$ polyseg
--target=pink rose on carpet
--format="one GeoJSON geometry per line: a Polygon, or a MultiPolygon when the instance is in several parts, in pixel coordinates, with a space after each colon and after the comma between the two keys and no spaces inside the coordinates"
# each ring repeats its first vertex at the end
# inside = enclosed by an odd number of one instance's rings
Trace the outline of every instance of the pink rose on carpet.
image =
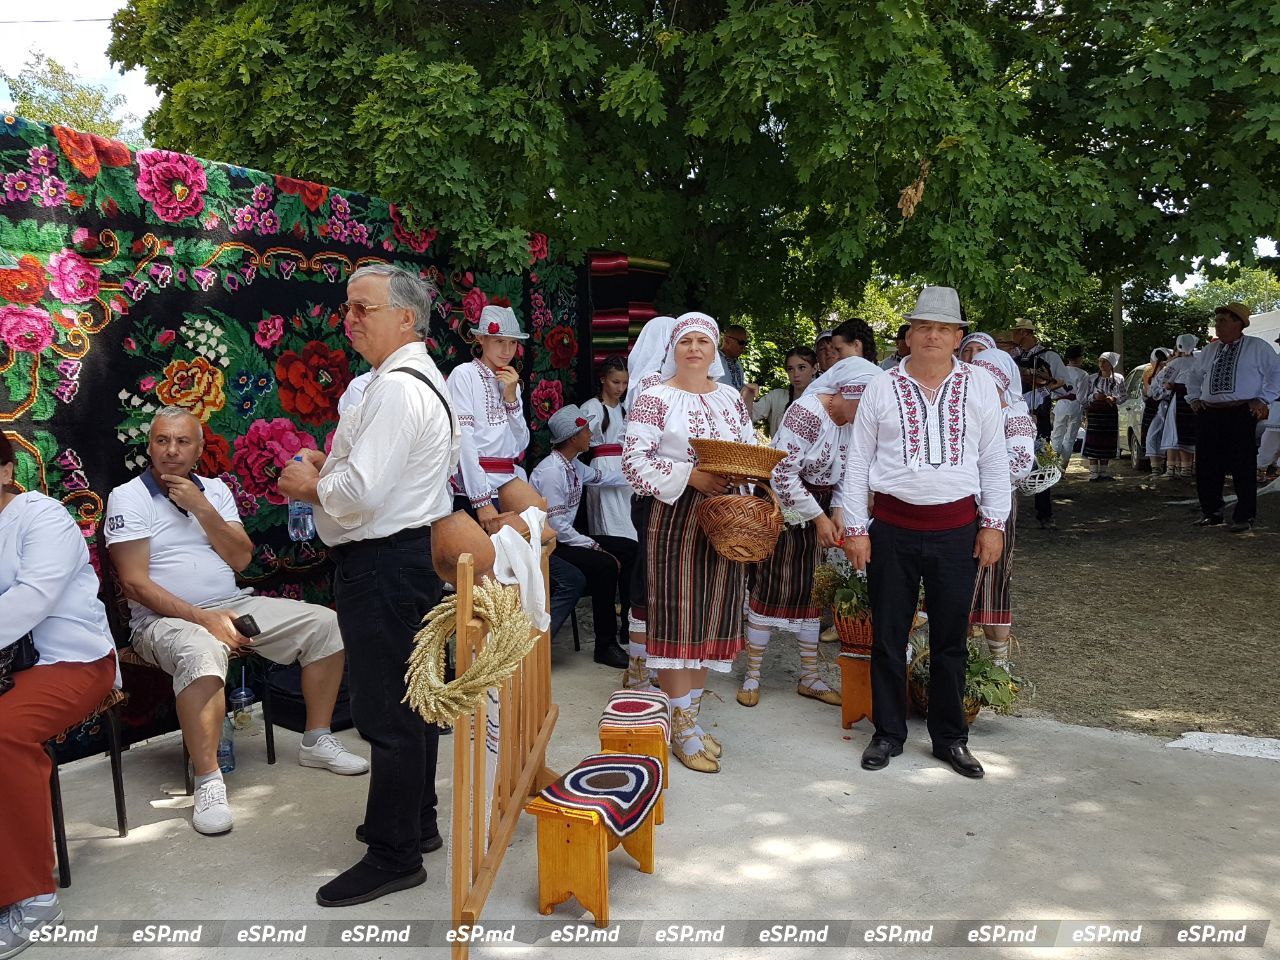
{"type": "Polygon", "coordinates": [[[69,303],[83,303],[92,300],[99,292],[100,270],[74,251],[65,248],[50,258],[48,265],[50,280],[49,288],[56,298],[69,303]]]}
{"type": "Polygon", "coordinates": [[[199,214],[204,208],[203,195],[208,186],[205,172],[198,161],[193,157],[166,150],[141,150],[135,156],[139,169],[137,188],[139,195],[150,203],[156,215],[166,222],[175,223],[199,214]]]}
{"type": "Polygon", "coordinates": [[[48,312],[38,307],[15,305],[0,306],[0,338],[12,351],[39,354],[50,346],[54,338],[54,333],[48,312]]]}
{"type": "Polygon", "coordinates": [[[540,381],[531,393],[531,404],[534,417],[537,421],[545,422],[564,404],[562,381],[551,379],[545,379],[540,381]]]}
{"type": "Polygon", "coordinates": [[[162,331],[156,336],[156,342],[162,346],[167,346],[173,343],[176,338],[176,331],[170,329],[162,331]]]}
{"type": "Polygon", "coordinates": [[[145,392],[150,392],[154,390],[158,382],[156,377],[148,375],[142,378],[139,382],[139,389],[145,392]]]}
{"type": "Polygon", "coordinates": [[[484,292],[477,287],[473,287],[464,297],[462,306],[464,317],[471,323],[477,324],[484,307],[488,305],[488,299],[484,292]]]}
{"type": "Polygon", "coordinates": [[[265,496],[269,503],[284,505],[288,499],[277,490],[276,481],[282,468],[302,449],[317,449],[313,436],[302,431],[288,418],[277,418],[270,420],[258,420],[251,424],[249,430],[234,441],[233,464],[245,490],[255,496],[265,496]]]}
{"type": "Polygon", "coordinates": [[[257,330],[254,336],[255,343],[265,349],[272,349],[280,342],[284,331],[284,318],[280,315],[273,315],[258,321],[257,330]]]}
{"type": "Polygon", "coordinates": [[[549,254],[547,238],[545,234],[539,233],[534,233],[530,235],[529,245],[530,259],[531,266],[547,258],[549,254]]]}

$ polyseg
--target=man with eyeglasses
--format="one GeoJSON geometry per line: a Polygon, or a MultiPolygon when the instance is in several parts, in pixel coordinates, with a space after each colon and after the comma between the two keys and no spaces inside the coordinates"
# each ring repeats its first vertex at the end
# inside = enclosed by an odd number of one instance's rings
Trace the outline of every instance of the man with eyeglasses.
{"type": "Polygon", "coordinates": [[[720,355],[725,372],[718,380],[726,384],[741,392],[746,385],[745,373],[739,359],[750,341],[747,331],[741,325],[730,325],[724,329],[721,339],[720,355]]]}
{"type": "Polygon", "coordinates": [[[421,619],[439,602],[443,588],[431,562],[431,523],[453,512],[448,480],[457,467],[460,449],[459,425],[446,399],[446,384],[424,345],[435,291],[412,272],[382,264],[363,266],[351,275],[343,311],[352,345],[374,369],[361,401],[341,414],[329,455],[310,450],[284,468],[277,483],[281,494],[315,504],[315,526],[335,562],[334,591],[338,623],[347,652],[353,719],[371,749],[370,785],[363,823],[355,833],[369,848],[361,861],[318,889],[317,902],[323,906],[347,906],[366,902],[426,882],[421,854],[443,846],[436,822],[435,778],[439,731],[402,702],[405,666],[421,619]]]}

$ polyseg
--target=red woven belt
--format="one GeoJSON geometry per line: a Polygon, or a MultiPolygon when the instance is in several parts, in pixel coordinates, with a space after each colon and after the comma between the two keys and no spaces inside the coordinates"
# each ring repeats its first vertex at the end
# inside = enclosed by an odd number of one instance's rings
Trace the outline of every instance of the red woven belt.
{"type": "Polygon", "coordinates": [[[515,460],[511,458],[478,457],[480,468],[487,473],[501,474],[514,473],[515,464],[515,460]]]}
{"type": "Polygon", "coordinates": [[[593,457],[621,457],[623,452],[623,448],[621,444],[604,444],[590,448],[590,452],[593,457]]]}
{"type": "Polygon", "coordinates": [[[977,516],[977,500],[971,495],[963,499],[947,503],[931,505],[912,504],[885,493],[875,492],[872,515],[875,519],[905,529],[921,531],[942,531],[955,529],[973,523],[977,516]]]}

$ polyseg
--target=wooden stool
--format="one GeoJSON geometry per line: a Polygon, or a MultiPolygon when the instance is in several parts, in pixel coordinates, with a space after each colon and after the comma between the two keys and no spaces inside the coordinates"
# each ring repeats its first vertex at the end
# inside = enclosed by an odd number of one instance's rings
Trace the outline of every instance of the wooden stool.
{"type": "Polygon", "coordinates": [[[637,727],[616,726],[602,723],[599,730],[601,752],[611,753],[639,754],[653,757],[661,762],[663,773],[663,789],[657,801],[653,815],[654,822],[659,825],[665,822],[665,791],[668,780],[668,743],[661,728],[653,726],[637,727]]]}
{"type": "Polygon", "coordinates": [[[650,814],[638,829],[624,838],[619,838],[607,829],[600,815],[594,812],[559,806],[539,796],[526,806],[526,811],[537,817],[539,896],[539,912],[544,915],[550,915],[556,906],[575,896],[583,908],[592,913],[597,927],[606,927],[609,923],[608,874],[608,853],[620,844],[637,863],[642,872],[652,874],[654,870],[654,818],[650,814]]]}
{"type": "Polygon", "coordinates": [[[842,697],[841,714],[842,728],[847,729],[860,720],[873,718],[869,659],[842,654],[838,657],[841,676],[841,693],[842,697]]]}

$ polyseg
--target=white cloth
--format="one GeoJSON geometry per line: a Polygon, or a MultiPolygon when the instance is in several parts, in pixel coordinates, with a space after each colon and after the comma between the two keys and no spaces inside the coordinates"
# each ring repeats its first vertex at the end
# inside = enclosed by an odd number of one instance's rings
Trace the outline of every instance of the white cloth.
{"type": "Polygon", "coordinates": [[[1022,398],[1020,369],[1011,355],[998,348],[988,348],[978,352],[970,362],[988,374],[995,380],[1001,399],[1007,406],[1017,400],[1025,402],[1022,398]]]}
{"type": "Polygon", "coordinates": [[[369,384],[374,379],[375,371],[371,370],[358,376],[351,381],[338,400],[337,409],[339,417],[348,409],[359,404],[369,384]]]}
{"type": "Polygon", "coordinates": [[[454,478],[454,489],[465,494],[475,509],[489,504],[503,484],[514,478],[524,479],[526,475],[522,468],[484,470],[480,464],[480,458],[516,459],[529,447],[531,430],[524,418],[520,389],[517,385],[516,400],[508,404],[504,399],[502,386],[491,369],[478,359],[455,368],[449,375],[448,386],[462,435],[458,474],[454,478]]]}
{"type": "Polygon", "coordinates": [[[552,450],[530,474],[530,483],[548,503],[547,518],[556,533],[558,543],[590,549],[600,549],[596,541],[578,531],[573,525],[582,497],[584,484],[601,484],[605,478],[597,468],[583,464],[576,458],[569,462],[558,450],[552,450]]]}
{"type": "Polygon", "coordinates": [[[522,609],[528,614],[534,628],[539,631],[546,631],[551,623],[546,603],[546,586],[541,567],[541,536],[546,514],[535,506],[531,506],[520,515],[530,530],[528,542],[514,527],[506,526],[490,537],[495,549],[494,577],[498,582],[509,585],[519,585],[522,609]]]}
{"type": "MultiPolygon", "coordinates": [[[[613,456],[594,455],[591,464],[607,476],[615,476],[620,483],[604,486],[590,486],[584,492],[588,529],[593,536],[614,536],[638,540],[631,518],[632,491],[621,477],[622,461],[620,452],[613,456]]],[[[597,398],[592,398],[582,405],[582,413],[592,421],[592,433],[591,446],[593,450],[605,445],[621,447],[626,427],[626,409],[622,404],[608,408],[597,398]],[[607,411],[608,425],[604,424],[607,411]]]]}
{"type": "Polygon", "coordinates": [[[841,394],[851,399],[860,399],[868,383],[873,379],[883,375],[883,371],[871,362],[859,357],[848,357],[840,360],[813,381],[805,391],[805,395],[830,394],[841,394]]]}
{"type": "Polygon", "coordinates": [[[1063,367],[1062,379],[1066,382],[1064,386],[1055,391],[1054,418],[1062,417],[1078,420],[1083,416],[1082,392],[1089,376],[1088,372],[1079,367],[1067,365],[1063,367]]]}
{"type": "Polygon", "coordinates": [[[720,339],[720,330],[714,319],[704,313],[694,311],[680,315],[672,328],[660,370],[664,380],[672,378],[676,372],[676,362],[675,347],[683,337],[695,331],[703,333],[716,345],[714,356],[708,371],[708,379],[722,381],[726,373],[718,346],[720,339]]]}
{"type": "Polygon", "coordinates": [[[869,521],[867,505],[870,492],[885,493],[912,504],[933,505],[949,503],[973,494],[977,497],[982,526],[1003,530],[1011,507],[1010,467],[1005,443],[1004,420],[994,379],[966,364],[953,360],[952,370],[939,387],[934,404],[927,403],[922,388],[910,374],[911,359],[886,375],[872,380],[862,398],[854,430],[848,465],[839,491],[848,535],[866,536],[869,521]]]}
{"type": "Polygon", "coordinates": [[[674,317],[658,316],[649,320],[641,329],[627,359],[629,379],[625,405],[629,411],[634,407],[635,400],[641,391],[641,381],[648,376],[660,373],[668,347],[671,333],[676,321],[674,317]]]}
{"type": "Polygon", "coordinates": [[[315,512],[316,531],[327,546],[388,536],[403,530],[424,527],[453,511],[447,482],[459,458],[458,431],[437,394],[411,374],[391,371],[405,366],[422,372],[446,398],[445,383],[421,341],[400,346],[377,369],[360,403],[343,412],[335,431],[332,450],[321,470],[317,490],[321,508],[315,512]]]}
{"type": "Polygon", "coordinates": [[[1231,344],[1216,341],[1206,346],[1199,356],[1195,369],[1187,378],[1187,401],[1201,400],[1211,405],[1258,399],[1268,403],[1280,397],[1280,357],[1268,342],[1258,337],[1244,336],[1231,344]]]}
{"type": "Polygon", "coordinates": [[[771,438],[777,433],[780,424],[791,402],[789,388],[783,387],[771,390],[762,397],[755,400],[752,407],[752,418],[755,423],[763,421],[767,423],[767,432],[771,438]]]}
{"type": "Polygon", "coordinates": [[[643,390],[631,411],[623,444],[623,474],[637,494],[654,496],[667,504],[674,504],[685,491],[696,461],[688,441],[692,438],[711,438],[754,444],[754,436],[749,415],[738,391],[723,384],[706,394],[691,393],[659,382],[643,390]]]}
{"type": "Polygon", "coordinates": [[[0,645],[7,646],[31,631],[41,665],[68,662],[91,663],[115,651],[105,609],[97,596],[100,584],[91,564],[83,535],[61,503],[36,491],[17,495],[0,513],[0,623],[4,624],[0,645]]]}
{"type": "MultiPolygon", "coordinates": [[[[194,606],[208,606],[230,600],[248,593],[236,585],[235,573],[216,551],[197,518],[185,512],[168,499],[166,492],[151,475],[149,467],[147,472],[114,489],[109,496],[106,511],[106,539],[109,544],[149,539],[148,576],[156,585],[194,606]]],[[[203,489],[206,498],[225,522],[241,524],[233,495],[223,480],[194,476],[190,478],[203,489]]],[[[135,630],[157,619],[158,614],[130,599],[131,627],[135,630]]]]}
{"type": "Polygon", "coordinates": [[[771,486],[784,510],[796,514],[806,522],[815,519],[823,512],[818,502],[805,486],[837,486],[843,476],[853,431],[853,424],[837,425],[827,412],[819,395],[807,393],[791,405],[772,439],[772,448],[786,452],[786,457],[773,469],[771,486]]]}

